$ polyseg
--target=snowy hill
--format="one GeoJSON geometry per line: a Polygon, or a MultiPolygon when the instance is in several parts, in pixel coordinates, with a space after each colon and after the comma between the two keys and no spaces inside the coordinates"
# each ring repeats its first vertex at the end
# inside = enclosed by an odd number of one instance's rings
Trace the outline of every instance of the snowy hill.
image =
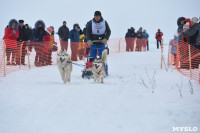
{"type": "Polygon", "coordinates": [[[81,78],[81,72],[82,68],[75,66],[73,68],[71,83],[67,84],[63,84],[56,66],[52,66],[16,72],[11,74],[0,80],[0,133],[171,133],[173,127],[182,126],[198,127],[200,131],[200,90],[199,85],[196,81],[191,81],[192,87],[190,86],[189,79],[181,75],[175,70],[168,69],[168,71],[160,69],[160,50],[154,50],[147,52],[141,52],[113,54],[109,55],[108,59],[109,65],[109,76],[105,78],[105,84],[97,84],[90,80],[81,78]]]}

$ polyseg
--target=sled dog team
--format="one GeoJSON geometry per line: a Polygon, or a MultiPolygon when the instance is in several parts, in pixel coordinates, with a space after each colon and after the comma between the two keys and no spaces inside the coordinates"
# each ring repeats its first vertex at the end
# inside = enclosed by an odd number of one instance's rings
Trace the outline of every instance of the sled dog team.
{"type": "MultiPolygon", "coordinates": [[[[57,66],[61,75],[61,77],[64,83],[70,82],[72,69],[72,63],[70,55],[65,51],[62,51],[62,50],[58,53],[57,58],[57,66]]],[[[94,79],[94,82],[98,82],[99,84],[99,82],[103,83],[104,82],[104,78],[106,74],[105,67],[106,62],[107,64],[107,49],[104,49],[102,53],[102,54],[101,58],[95,58],[93,62],[92,63],[92,71],[94,79]]]]}

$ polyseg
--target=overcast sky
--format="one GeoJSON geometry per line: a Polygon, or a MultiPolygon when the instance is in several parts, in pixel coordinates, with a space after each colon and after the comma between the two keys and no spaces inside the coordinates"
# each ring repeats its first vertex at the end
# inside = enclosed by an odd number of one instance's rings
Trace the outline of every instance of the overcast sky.
{"type": "Polygon", "coordinates": [[[22,19],[27,23],[33,27],[35,22],[40,19],[44,21],[47,26],[53,25],[56,31],[61,26],[63,21],[66,20],[70,29],[72,29],[74,23],[79,23],[82,29],[88,21],[92,19],[96,10],[101,10],[103,18],[107,21],[110,26],[112,33],[111,38],[124,37],[129,27],[133,26],[137,31],[140,26],[147,30],[150,36],[150,42],[155,42],[155,33],[159,27],[164,34],[164,40],[167,41],[172,37],[174,33],[177,28],[177,17],[183,16],[187,18],[191,18],[195,16],[199,18],[200,16],[200,0],[136,0],[122,0],[118,1],[100,0],[97,1],[93,0],[80,0],[82,1],[74,0],[22,0],[1,0],[1,8],[0,15],[1,19],[0,24],[0,37],[2,38],[4,33],[4,29],[8,23],[10,19],[16,18],[17,20],[22,19]]]}

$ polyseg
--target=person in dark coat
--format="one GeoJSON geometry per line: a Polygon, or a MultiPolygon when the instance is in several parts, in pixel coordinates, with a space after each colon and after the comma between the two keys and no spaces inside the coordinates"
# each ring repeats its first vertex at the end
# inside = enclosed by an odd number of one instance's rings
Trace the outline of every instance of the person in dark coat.
{"type": "Polygon", "coordinates": [[[136,34],[137,39],[136,42],[136,50],[134,51],[141,51],[142,50],[143,42],[143,33],[142,32],[143,28],[141,27],[140,27],[136,34]]]}
{"type": "Polygon", "coordinates": [[[18,53],[19,55],[17,56],[18,58],[17,57],[17,62],[18,66],[20,64],[25,65],[25,59],[26,51],[27,41],[31,42],[30,41],[29,38],[29,34],[25,27],[24,22],[24,20],[19,20],[19,29],[18,27],[19,31],[19,35],[18,42],[22,42],[20,43],[18,43],[18,53]],[[24,42],[22,46],[21,48],[21,43],[24,42]],[[20,58],[20,52],[21,54],[21,58],[20,60],[19,56],[20,58]],[[21,60],[21,62],[19,61],[21,60]]]}
{"type": "Polygon", "coordinates": [[[96,11],[94,15],[94,18],[87,24],[86,35],[88,45],[91,47],[91,58],[95,59],[97,55],[97,49],[100,57],[101,59],[102,52],[105,48],[105,45],[111,34],[111,31],[109,26],[107,22],[103,18],[100,11],[96,11]]]}
{"type": "Polygon", "coordinates": [[[74,24],[73,28],[70,32],[69,34],[70,38],[71,48],[71,60],[73,61],[77,61],[78,48],[79,44],[79,37],[78,24],[74,24]]]}
{"type": "Polygon", "coordinates": [[[44,64],[43,54],[44,42],[44,36],[47,36],[47,34],[45,30],[45,24],[42,20],[38,20],[35,24],[35,28],[33,30],[33,35],[34,47],[36,52],[35,61],[35,66],[43,66],[44,64]]]}
{"type": "Polygon", "coordinates": [[[197,49],[200,50],[200,27],[198,23],[198,18],[194,17],[191,20],[192,27],[186,31],[186,35],[188,36],[188,43],[194,47],[191,47],[191,56],[193,57],[191,61],[192,69],[196,69],[194,68],[198,69],[199,68],[200,60],[200,56],[194,57],[192,56],[196,56],[194,55],[198,53],[193,51],[197,51],[197,49]]]}
{"type": "Polygon", "coordinates": [[[31,27],[30,28],[28,24],[25,24],[25,29],[27,30],[28,34],[28,40],[29,40],[27,45],[30,52],[32,52],[32,44],[31,44],[33,33],[33,29],[31,27]]]}
{"type": "Polygon", "coordinates": [[[185,19],[185,17],[179,17],[177,21],[178,28],[179,29],[177,30],[182,32],[183,31],[183,27],[185,19]]]}
{"type": "Polygon", "coordinates": [[[64,52],[65,49],[67,52],[68,46],[69,32],[69,28],[66,26],[67,24],[65,20],[63,23],[63,26],[60,27],[58,31],[58,34],[60,38],[61,48],[64,52]]]}
{"type": "Polygon", "coordinates": [[[126,44],[126,51],[129,52],[129,51],[133,52],[134,48],[135,41],[136,35],[135,30],[132,26],[130,30],[129,28],[128,31],[125,36],[126,44]]]}

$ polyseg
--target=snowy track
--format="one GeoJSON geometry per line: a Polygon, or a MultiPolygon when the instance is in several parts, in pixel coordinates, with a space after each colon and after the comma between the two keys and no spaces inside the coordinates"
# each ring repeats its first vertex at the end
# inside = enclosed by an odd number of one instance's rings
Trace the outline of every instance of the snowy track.
{"type": "Polygon", "coordinates": [[[189,85],[189,79],[179,74],[177,71],[169,69],[167,73],[164,69],[160,71],[160,51],[154,50],[146,53],[134,53],[112,54],[108,57],[109,67],[109,72],[110,76],[105,78],[105,84],[96,84],[91,80],[81,78],[81,68],[74,66],[72,74],[71,83],[67,84],[63,84],[56,66],[33,69],[30,71],[21,71],[10,74],[6,78],[0,79],[0,133],[168,133],[172,132],[172,127],[177,126],[185,126],[196,127],[200,130],[200,88],[198,82],[192,81],[193,89],[192,95],[189,85]]]}

